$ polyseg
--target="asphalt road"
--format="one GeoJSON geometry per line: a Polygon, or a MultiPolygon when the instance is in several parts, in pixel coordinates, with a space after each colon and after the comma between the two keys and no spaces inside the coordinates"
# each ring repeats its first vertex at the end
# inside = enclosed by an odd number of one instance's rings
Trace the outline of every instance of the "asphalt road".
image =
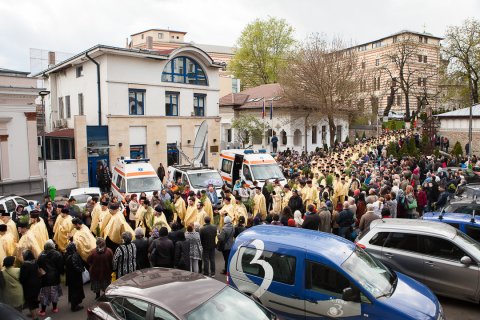
{"type": "MultiPolygon", "coordinates": [[[[480,309],[478,304],[471,303],[448,298],[440,297],[439,299],[444,309],[447,320],[476,320],[480,319],[480,309]]],[[[90,289],[90,284],[85,284],[84,289],[86,297],[82,305],[85,306],[85,309],[77,312],[71,312],[67,300],[68,300],[67,293],[67,288],[63,288],[64,295],[60,298],[59,306],[60,312],[54,315],[51,311],[51,307],[47,309],[46,317],[51,317],[52,320],[61,320],[65,319],[72,320],[85,320],[87,317],[86,307],[93,305],[95,303],[94,294],[90,289]]],[[[217,272],[216,279],[220,281],[225,281],[225,276],[220,274],[223,268],[223,256],[217,251],[216,258],[216,266],[217,272]]]]}

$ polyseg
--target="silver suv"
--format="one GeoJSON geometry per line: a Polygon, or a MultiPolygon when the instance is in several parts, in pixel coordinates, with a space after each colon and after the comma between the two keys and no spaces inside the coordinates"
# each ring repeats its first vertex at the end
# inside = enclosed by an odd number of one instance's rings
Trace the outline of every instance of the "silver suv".
{"type": "Polygon", "coordinates": [[[479,302],[480,298],[480,271],[479,267],[480,259],[480,244],[460,231],[449,225],[429,221],[402,219],[380,219],[372,222],[369,231],[361,235],[357,240],[357,245],[364,249],[393,269],[410,276],[427,285],[431,290],[440,295],[468,301],[479,302]]]}

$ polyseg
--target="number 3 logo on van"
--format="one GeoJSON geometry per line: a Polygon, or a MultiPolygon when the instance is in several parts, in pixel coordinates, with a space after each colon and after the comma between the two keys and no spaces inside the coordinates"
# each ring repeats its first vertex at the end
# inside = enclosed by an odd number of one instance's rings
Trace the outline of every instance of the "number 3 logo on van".
{"type": "Polygon", "coordinates": [[[273,279],[273,269],[271,265],[266,261],[259,258],[263,255],[264,249],[264,241],[256,239],[251,244],[256,248],[256,252],[254,257],[250,263],[251,264],[255,264],[259,265],[263,268],[264,272],[264,278],[261,284],[257,290],[252,295],[259,298],[267,291],[271,284],[273,279]]]}

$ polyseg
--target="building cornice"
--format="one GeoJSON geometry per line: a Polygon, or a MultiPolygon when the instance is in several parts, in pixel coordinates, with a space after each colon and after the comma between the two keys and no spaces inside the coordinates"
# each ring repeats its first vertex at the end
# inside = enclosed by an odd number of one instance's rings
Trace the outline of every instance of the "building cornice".
{"type": "Polygon", "coordinates": [[[199,91],[203,90],[206,91],[215,91],[219,93],[220,89],[214,89],[208,86],[196,85],[188,84],[188,86],[182,83],[178,83],[178,84],[171,82],[154,83],[140,82],[130,82],[110,80],[106,80],[105,82],[108,83],[123,84],[137,86],[148,86],[161,87],[167,89],[173,90],[186,89],[193,89],[199,91]]]}
{"type": "Polygon", "coordinates": [[[219,116],[207,116],[203,117],[187,116],[162,116],[146,115],[148,116],[142,115],[138,116],[124,115],[113,115],[109,114],[111,115],[107,115],[107,118],[118,119],[137,119],[141,120],[141,119],[145,120],[154,119],[165,119],[172,120],[176,119],[201,120],[219,120],[222,118],[219,116]]]}

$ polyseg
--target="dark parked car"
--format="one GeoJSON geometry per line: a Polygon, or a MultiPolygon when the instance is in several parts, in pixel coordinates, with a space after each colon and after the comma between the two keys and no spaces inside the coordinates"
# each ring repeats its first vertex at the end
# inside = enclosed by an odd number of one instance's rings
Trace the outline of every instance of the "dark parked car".
{"type": "Polygon", "coordinates": [[[274,314],[250,298],[230,287],[226,284],[211,278],[199,274],[176,269],[158,268],[150,268],[136,271],[122,277],[108,287],[104,296],[100,298],[96,304],[88,309],[88,320],[112,320],[116,319],[143,320],[222,320],[226,319],[231,320],[267,320],[278,319],[274,314]]]}

